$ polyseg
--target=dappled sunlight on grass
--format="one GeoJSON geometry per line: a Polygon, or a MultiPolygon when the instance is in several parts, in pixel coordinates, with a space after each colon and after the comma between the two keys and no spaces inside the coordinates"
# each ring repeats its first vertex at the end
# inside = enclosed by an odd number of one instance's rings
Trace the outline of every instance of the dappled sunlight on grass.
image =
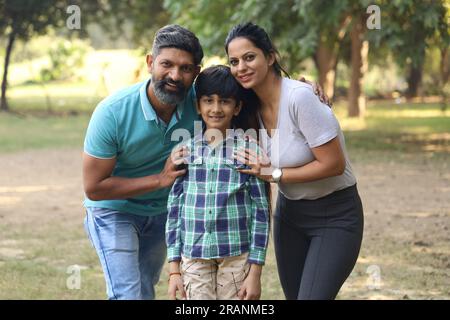
{"type": "Polygon", "coordinates": [[[347,117],[346,101],[338,101],[333,109],[345,133],[347,146],[354,153],[363,154],[370,150],[385,150],[391,152],[417,152],[433,154],[450,155],[450,111],[442,112],[440,103],[427,103],[395,104],[385,101],[368,102],[365,118],[351,118],[347,117]]]}
{"type": "Polygon", "coordinates": [[[408,106],[404,106],[405,109],[401,110],[396,108],[392,110],[378,109],[372,110],[369,111],[369,116],[379,117],[408,118],[421,118],[442,117],[450,117],[450,110],[444,111],[437,109],[427,109],[423,110],[415,109],[408,109],[408,106]]]}
{"type": "Polygon", "coordinates": [[[340,119],[340,123],[342,130],[347,131],[359,131],[367,129],[367,121],[363,118],[350,118],[346,118],[340,119]]]}

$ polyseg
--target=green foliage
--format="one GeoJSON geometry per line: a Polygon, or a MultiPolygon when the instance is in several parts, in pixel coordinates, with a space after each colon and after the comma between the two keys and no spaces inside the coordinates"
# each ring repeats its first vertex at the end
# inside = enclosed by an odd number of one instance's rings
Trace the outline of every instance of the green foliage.
{"type": "Polygon", "coordinates": [[[422,1],[406,0],[398,0],[394,1],[386,0],[380,1],[382,26],[380,30],[374,30],[368,33],[373,47],[387,46],[394,55],[399,66],[405,68],[409,66],[420,66],[424,63],[426,49],[433,43],[439,47],[444,48],[450,45],[450,37],[446,15],[448,10],[445,5],[445,0],[426,0],[422,1]]]}
{"type": "MultiPolygon", "coordinates": [[[[82,13],[83,18],[86,24],[91,18],[95,19],[103,14],[108,4],[101,0],[89,1],[90,2],[78,0],[68,3],[64,0],[43,0],[39,1],[29,0],[0,0],[0,12],[2,12],[2,19],[0,19],[0,35],[8,37],[5,58],[5,62],[2,80],[2,87],[0,107],[1,110],[8,110],[8,104],[6,99],[7,79],[10,57],[16,39],[27,41],[33,36],[47,33],[50,28],[62,28],[65,24],[68,17],[66,9],[70,5],[78,5],[83,8],[82,13]]],[[[69,36],[86,34],[85,28],[81,28],[68,33],[69,36]]]]}
{"type": "Polygon", "coordinates": [[[2,12],[2,18],[0,21],[0,34],[13,33],[20,39],[28,39],[35,34],[42,34],[46,32],[48,27],[52,25],[57,26],[62,26],[64,21],[63,17],[65,13],[65,7],[61,6],[66,4],[62,1],[43,0],[41,1],[25,0],[2,0],[0,3],[0,8],[2,12]]]}
{"type": "Polygon", "coordinates": [[[290,69],[296,68],[301,61],[314,54],[321,37],[328,39],[330,43],[336,41],[338,28],[347,15],[356,15],[364,11],[370,3],[366,0],[347,0],[330,2],[325,0],[294,0],[276,1],[264,0],[260,1],[254,0],[239,1],[235,0],[225,2],[205,0],[200,1],[190,0],[186,1],[174,0],[165,0],[164,4],[167,11],[171,13],[172,18],[179,23],[185,25],[195,32],[199,37],[208,54],[224,54],[223,44],[227,34],[233,25],[243,22],[251,21],[263,27],[271,37],[283,57],[283,63],[290,69]]]}
{"type": "MultiPolygon", "coordinates": [[[[430,45],[430,39],[435,38],[441,39],[438,46],[448,46],[448,25],[444,0],[427,0],[423,1],[407,0],[380,0],[376,1],[358,0],[329,1],[325,0],[286,0],[282,1],[256,0],[228,1],[198,0],[164,0],[164,6],[175,22],[187,26],[199,36],[207,54],[215,54],[224,55],[223,44],[229,29],[235,24],[247,21],[251,21],[260,25],[268,32],[281,52],[284,64],[291,70],[295,70],[300,62],[315,53],[320,39],[331,46],[336,45],[338,33],[346,17],[356,18],[365,16],[367,7],[373,3],[381,7],[381,30],[368,30],[365,35],[370,42],[371,48],[371,61],[382,64],[389,53],[393,52],[399,66],[421,63],[424,58],[425,48],[430,45]]],[[[344,37],[341,43],[342,55],[347,63],[350,57],[348,37],[344,37]]],[[[347,32],[350,24],[341,31],[347,32]]]]}
{"type": "Polygon", "coordinates": [[[42,69],[40,72],[41,81],[45,82],[53,80],[65,80],[75,75],[77,69],[83,65],[83,60],[88,48],[82,41],[74,41],[60,40],[52,45],[48,52],[50,59],[50,66],[42,69]]]}

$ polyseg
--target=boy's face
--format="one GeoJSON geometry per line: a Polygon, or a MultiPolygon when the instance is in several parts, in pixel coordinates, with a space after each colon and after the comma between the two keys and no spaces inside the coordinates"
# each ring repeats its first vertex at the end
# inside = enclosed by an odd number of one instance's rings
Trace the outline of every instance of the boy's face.
{"type": "Polygon", "coordinates": [[[201,116],[203,120],[206,124],[207,129],[217,129],[221,131],[225,134],[226,130],[227,129],[231,128],[231,123],[233,116],[237,116],[241,109],[241,104],[237,104],[236,100],[233,98],[225,98],[221,97],[215,94],[209,96],[203,95],[199,100],[198,108],[198,112],[201,116]]]}

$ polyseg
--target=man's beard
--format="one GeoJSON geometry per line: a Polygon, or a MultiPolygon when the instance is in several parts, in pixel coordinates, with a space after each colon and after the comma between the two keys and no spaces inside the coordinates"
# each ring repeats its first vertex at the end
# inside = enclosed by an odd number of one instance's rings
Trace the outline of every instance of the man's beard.
{"type": "Polygon", "coordinates": [[[169,78],[165,78],[160,80],[156,80],[153,85],[155,95],[158,100],[162,103],[168,105],[175,105],[179,103],[184,100],[187,93],[187,89],[181,81],[174,81],[169,78]],[[165,88],[166,83],[167,84],[175,85],[177,87],[177,91],[170,91],[165,88]]]}

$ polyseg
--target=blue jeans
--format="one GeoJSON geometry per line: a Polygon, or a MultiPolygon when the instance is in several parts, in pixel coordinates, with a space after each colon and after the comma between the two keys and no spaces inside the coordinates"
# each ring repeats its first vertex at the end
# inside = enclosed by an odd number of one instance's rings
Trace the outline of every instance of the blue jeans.
{"type": "Polygon", "coordinates": [[[149,217],[142,216],[101,208],[86,208],[86,216],[84,220],[85,228],[90,240],[98,255],[103,269],[107,288],[107,294],[109,299],[131,300],[154,299],[155,295],[154,285],[158,282],[166,256],[165,232],[166,214],[149,217]]]}

